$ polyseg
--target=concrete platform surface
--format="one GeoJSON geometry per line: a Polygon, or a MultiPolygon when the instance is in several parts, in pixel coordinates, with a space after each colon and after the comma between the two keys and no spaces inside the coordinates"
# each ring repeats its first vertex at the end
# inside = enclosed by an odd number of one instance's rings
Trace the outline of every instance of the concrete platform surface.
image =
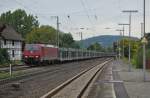
{"type": "Polygon", "coordinates": [[[141,69],[136,69],[132,67],[131,70],[131,72],[128,71],[129,65],[124,62],[120,60],[117,60],[112,63],[115,68],[113,71],[118,72],[118,74],[120,77],[120,78],[124,83],[125,88],[130,98],[150,98],[150,72],[148,69],[146,72],[146,82],[144,82],[143,74],[143,70],[141,69]]]}
{"type": "Polygon", "coordinates": [[[100,73],[99,74],[92,86],[90,87],[90,91],[87,97],[83,97],[86,98],[116,98],[115,95],[113,81],[112,67],[110,62],[105,69],[100,73]]]}

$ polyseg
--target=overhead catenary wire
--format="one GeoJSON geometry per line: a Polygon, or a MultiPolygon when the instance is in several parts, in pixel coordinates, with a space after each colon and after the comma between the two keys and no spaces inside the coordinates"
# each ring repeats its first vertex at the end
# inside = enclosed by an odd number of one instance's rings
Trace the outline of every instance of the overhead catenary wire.
{"type": "MultiPolygon", "coordinates": [[[[43,13],[38,13],[34,11],[34,10],[20,2],[21,1],[15,0],[17,4],[21,5],[21,6],[27,10],[36,14],[36,16],[38,16],[42,17],[47,20],[50,20],[44,15],[41,14],[43,13]]],[[[91,24],[92,24],[92,22],[90,18],[90,14],[89,16],[88,11],[86,11],[88,18],[91,24]]],[[[80,13],[83,11],[79,11],[77,12],[73,12],[69,14],[80,13]]],[[[63,16],[61,15],[55,15],[51,13],[51,17],[52,16],[63,16]]],[[[84,5],[85,11],[86,9],[86,8],[84,4],[84,2],[82,2],[83,7],[84,5]]],[[[38,2],[33,1],[36,3],[38,2]]],[[[50,16],[50,13],[48,13],[49,14],[50,16]]],[[[93,14],[92,16],[94,16],[93,14]]]]}
{"type": "MultiPolygon", "coordinates": [[[[94,14],[94,12],[89,4],[88,0],[85,0],[86,3],[88,8],[89,8],[90,13],[92,14],[93,12],[93,16],[92,16],[95,20],[93,23],[93,24],[92,28],[94,29],[90,29],[94,32],[96,32],[94,25],[96,25],[97,21],[98,21],[98,17],[97,16],[95,12],[94,14]]],[[[94,33],[94,35],[95,35],[95,34],[94,33]]]]}
{"type": "MultiPolygon", "coordinates": [[[[69,25],[69,27],[67,24],[66,28],[68,26],[68,28],[71,26],[72,26],[71,28],[75,27],[75,28],[74,30],[77,30],[77,28],[79,25],[80,24],[77,24],[73,19],[75,18],[71,18],[76,15],[76,16],[78,15],[83,16],[85,17],[86,15],[89,22],[90,22],[91,26],[87,28],[92,28],[91,30],[94,32],[96,32],[95,27],[96,23],[95,25],[93,20],[92,22],[93,17],[96,19],[98,19],[98,16],[101,16],[97,14],[98,15],[94,14],[96,15],[92,14],[95,12],[93,11],[99,9],[99,7],[93,8],[91,8],[91,7],[87,0],[80,0],[83,8],[84,8],[84,10],[74,11],[75,12],[59,13],[54,13],[46,12],[45,14],[43,13],[42,15],[42,12],[35,12],[37,11],[33,10],[37,8],[32,9],[34,8],[33,7],[29,7],[28,5],[23,3],[19,0],[15,0],[17,4],[21,5],[22,7],[30,11],[31,12],[35,13],[35,15],[39,16],[43,19],[47,21],[46,22],[50,23],[49,21],[51,20],[47,17],[54,16],[68,17],[67,16],[67,13],[69,14],[68,15],[71,16],[70,19],[66,20],[68,19],[65,20],[70,21],[71,24],[72,24],[74,25],[69,25]],[[83,12],[85,12],[85,15],[83,15],[83,12]],[[78,26],[76,27],[74,26],[78,26]]],[[[112,18],[105,21],[106,23],[106,21],[114,19],[114,17],[112,17],[112,18]]],[[[35,0],[33,2],[32,0],[33,4],[35,0]]],[[[39,3],[37,2],[35,2],[35,3],[39,3]]],[[[65,25],[60,25],[63,26],[65,25]]],[[[119,15],[118,17],[120,17],[119,15]]],[[[102,24],[102,21],[101,22],[102,24]]]]}
{"type": "Polygon", "coordinates": [[[89,9],[89,11],[93,16],[93,17],[97,22],[98,18],[96,14],[92,9],[88,1],[89,0],[85,0],[86,4],[89,9]]]}
{"type": "MultiPolygon", "coordinates": [[[[32,9],[20,2],[21,1],[15,0],[16,3],[25,9],[31,12],[32,12],[37,16],[39,16],[43,18],[44,20],[49,21],[49,20],[46,16],[36,12],[32,9]]],[[[57,15],[53,15],[55,14],[51,15],[50,16],[50,17],[55,16],[59,16],[57,15]]],[[[36,3],[37,3],[37,2],[36,1],[36,3]]]]}
{"type": "Polygon", "coordinates": [[[81,4],[85,11],[85,13],[89,21],[89,22],[91,25],[93,29],[92,28],[93,32],[97,32],[96,31],[94,28],[94,24],[91,19],[88,11],[83,0],[80,0],[81,4]]]}
{"type": "Polygon", "coordinates": [[[88,12],[85,5],[83,0],[80,0],[81,4],[85,11],[85,13],[90,23],[93,25],[92,21],[91,20],[88,12]]]}
{"type": "Polygon", "coordinates": [[[24,8],[24,9],[34,13],[36,17],[37,16],[43,17],[42,18],[46,21],[47,21],[51,20],[44,15],[41,15],[29,7],[25,5],[18,0],[14,0],[17,4],[24,8]]]}

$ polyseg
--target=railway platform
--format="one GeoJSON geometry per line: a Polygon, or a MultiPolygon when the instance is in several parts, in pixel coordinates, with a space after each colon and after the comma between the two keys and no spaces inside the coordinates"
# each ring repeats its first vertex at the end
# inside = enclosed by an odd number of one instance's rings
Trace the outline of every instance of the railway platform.
{"type": "Polygon", "coordinates": [[[131,70],[131,72],[128,71],[129,65],[121,60],[116,60],[112,62],[111,62],[109,66],[106,69],[99,77],[95,82],[95,85],[94,85],[88,98],[150,98],[150,70],[147,70],[146,73],[146,81],[144,82],[143,74],[143,70],[141,69],[136,69],[132,67],[131,70]]]}
{"type": "MultiPolygon", "coordinates": [[[[124,63],[124,62],[120,60],[121,61],[117,60],[119,61],[115,61],[114,60],[113,65],[116,69],[112,71],[116,71],[118,74],[120,78],[123,82],[125,88],[129,97],[130,98],[150,98],[150,70],[147,70],[146,73],[146,80],[144,83],[143,70],[141,69],[136,69],[132,67],[131,72],[128,71],[128,69],[129,65],[124,63]]],[[[121,98],[123,98],[122,96],[121,98]]]]}

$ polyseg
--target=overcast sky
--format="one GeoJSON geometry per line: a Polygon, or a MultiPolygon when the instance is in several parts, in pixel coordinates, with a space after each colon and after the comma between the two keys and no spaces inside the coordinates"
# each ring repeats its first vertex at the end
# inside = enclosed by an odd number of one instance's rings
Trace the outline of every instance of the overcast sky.
{"type": "MultiPolygon", "coordinates": [[[[83,32],[83,37],[84,39],[90,37],[101,35],[117,35],[120,33],[114,30],[123,28],[121,27],[123,26],[118,26],[118,23],[128,23],[129,18],[129,14],[125,13],[122,13],[122,10],[137,10],[140,12],[133,14],[132,19],[132,36],[139,37],[141,36],[141,28],[140,26],[143,19],[142,15],[143,13],[143,0],[0,0],[0,13],[7,12],[5,11],[11,10],[13,11],[19,8],[23,9],[28,13],[38,16],[38,19],[41,25],[43,24],[46,25],[50,25],[54,27],[56,27],[56,20],[53,16],[59,16],[60,24],[60,30],[66,32],[71,32],[74,37],[74,39],[79,40],[80,38],[78,32],[83,32]],[[104,29],[108,27],[112,29],[104,29]],[[80,28],[85,28],[82,30],[78,28],[80,28]]],[[[146,0],[146,32],[150,32],[150,0],[146,0]]],[[[125,35],[128,35],[128,27],[126,27],[126,31],[125,35]]]]}

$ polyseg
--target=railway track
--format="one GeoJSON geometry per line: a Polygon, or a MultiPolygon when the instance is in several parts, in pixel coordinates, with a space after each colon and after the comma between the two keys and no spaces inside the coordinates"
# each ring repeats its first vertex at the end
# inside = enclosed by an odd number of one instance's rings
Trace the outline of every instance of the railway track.
{"type": "MultiPolygon", "coordinates": [[[[31,79],[34,79],[32,78],[46,73],[54,73],[65,70],[64,68],[60,67],[60,65],[53,65],[51,66],[47,66],[41,67],[43,66],[37,67],[32,67],[24,66],[20,67],[22,66],[18,67],[14,67],[13,71],[18,71],[29,70],[29,72],[25,74],[20,75],[15,77],[11,77],[4,79],[0,79],[0,85],[4,85],[0,87],[4,87],[3,86],[16,81],[23,82],[27,81],[31,79]]],[[[3,70],[1,69],[0,72],[2,70],[3,71],[4,71],[4,72],[9,70],[7,67],[6,69],[4,68],[3,70]]]]}
{"type": "Polygon", "coordinates": [[[0,82],[0,98],[39,98],[43,95],[49,91],[50,91],[70,78],[85,70],[86,69],[90,69],[94,66],[98,64],[103,62],[106,58],[99,58],[99,59],[83,61],[69,63],[58,65],[53,66],[49,66],[43,67],[44,69],[33,70],[38,72],[34,72],[24,75],[25,76],[20,76],[16,78],[12,79],[5,80],[0,82]],[[19,83],[20,88],[16,90],[12,85],[14,83],[19,83]]]}
{"type": "Polygon", "coordinates": [[[83,71],[72,78],[71,78],[62,84],[52,90],[41,97],[39,98],[83,98],[81,97],[85,94],[84,93],[88,87],[92,82],[92,81],[96,75],[104,69],[108,62],[109,62],[113,59],[109,59],[100,64],[94,66],[90,68],[83,71]]]}
{"type": "MultiPolygon", "coordinates": [[[[16,65],[14,66],[13,64],[12,69],[14,71],[25,70],[31,67],[28,66],[22,65],[16,65]]],[[[0,72],[9,72],[10,68],[11,67],[2,67],[4,68],[0,68],[0,72]]]]}
{"type": "MultiPolygon", "coordinates": [[[[26,69],[31,70],[26,74],[21,75],[14,77],[10,77],[5,79],[1,79],[0,82],[1,87],[0,88],[4,87],[8,85],[13,82],[18,81],[16,82],[22,83],[26,81],[28,81],[41,75],[45,74],[49,73],[47,74],[57,73],[57,72],[65,70],[67,68],[63,68],[59,65],[54,65],[50,66],[45,66],[41,67],[43,66],[37,67],[28,67],[27,65],[27,68],[21,69],[20,68],[21,72],[23,70],[28,70],[26,69]],[[38,69],[35,69],[36,68],[38,69]]],[[[20,69],[16,70],[18,69],[14,70],[12,71],[17,71],[20,69]]]]}
{"type": "Polygon", "coordinates": [[[52,73],[57,72],[61,70],[60,68],[55,68],[55,71],[52,71],[52,69],[43,70],[39,70],[35,72],[30,72],[27,74],[20,75],[15,77],[12,77],[0,80],[0,85],[3,85],[3,87],[7,85],[9,85],[9,83],[11,83],[15,81],[17,81],[21,83],[22,83],[31,79],[33,79],[33,77],[35,77],[39,75],[41,75],[45,73],[52,73]]]}

